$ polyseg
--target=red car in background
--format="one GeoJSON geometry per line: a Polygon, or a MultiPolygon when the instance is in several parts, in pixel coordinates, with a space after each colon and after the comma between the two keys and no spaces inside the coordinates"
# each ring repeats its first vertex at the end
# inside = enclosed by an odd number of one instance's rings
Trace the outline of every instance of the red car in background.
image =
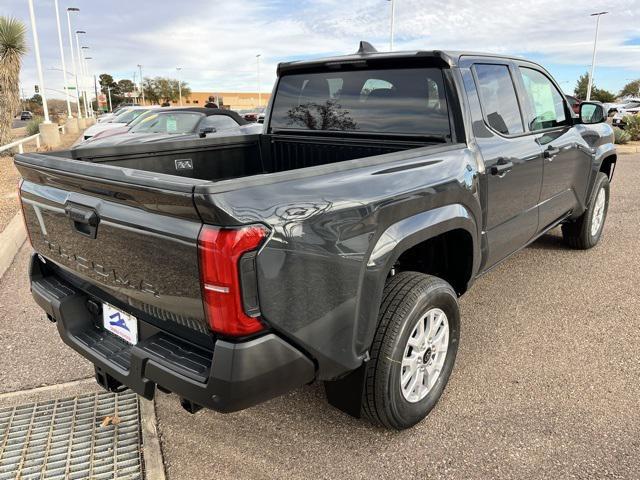
{"type": "Polygon", "coordinates": [[[580,105],[582,101],[575,97],[570,95],[565,95],[567,100],[573,111],[575,113],[579,115],[580,105]]]}

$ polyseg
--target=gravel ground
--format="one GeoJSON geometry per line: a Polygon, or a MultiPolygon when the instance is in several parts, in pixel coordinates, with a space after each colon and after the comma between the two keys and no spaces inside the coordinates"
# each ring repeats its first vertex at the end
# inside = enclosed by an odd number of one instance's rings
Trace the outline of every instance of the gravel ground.
{"type": "Polygon", "coordinates": [[[589,479],[600,478],[640,479],[640,295],[640,248],[638,244],[640,212],[639,169],[640,155],[621,157],[613,184],[611,206],[602,243],[589,252],[568,251],[561,242],[559,231],[552,232],[477,281],[461,301],[463,329],[456,367],[443,398],[425,421],[407,432],[389,432],[348,417],[326,404],[322,387],[316,384],[242,412],[225,415],[205,410],[193,416],[180,409],[177,397],[161,394],[157,398],[160,432],[168,479],[249,478],[449,478],[454,479],[525,478],[589,479]]]}
{"type": "MultiPolygon", "coordinates": [[[[640,479],[640,295],[640,248],[638,244],[640,205],[640,154],[620,158],[613,183],[611,204],[602,242],[594,249],[583,253],[564,248],[556,230],[478,280],[461,301],[463,328],[457,364],[445,394],[430,416],[413,430],[391,433],[345,415],[326,404],[321,385],[306,387],[243,412],[225,415],[205,410],[193,416],[180,409],[176,396],[157,395],[159,429],[169,479],[250,478],[450,478],[455,479],[526,478],[588,479],[601,478],[640,479]]],[[[24,247],[0,283],[0,393],[89,377],[94,372],[89,364],[61,342],[54,327],[30,298],[26,275],[28,249],[24,247]]]]}
{"type": "MultiPolygon", "coordinates": [[[[13,158],[9,156],[0,156],[0,232],[4,229],[18,211],[19,207],[17,200],[17,187],[20,176],[13,163],[13,158]]],[[[62,143],[59,149],[64,149],[69,147],[79,138],[77,134],[67,134],[61,136],[62,143]]],[[[36,151],[35,143],[25,145],[25,152],[36,151]]]]}

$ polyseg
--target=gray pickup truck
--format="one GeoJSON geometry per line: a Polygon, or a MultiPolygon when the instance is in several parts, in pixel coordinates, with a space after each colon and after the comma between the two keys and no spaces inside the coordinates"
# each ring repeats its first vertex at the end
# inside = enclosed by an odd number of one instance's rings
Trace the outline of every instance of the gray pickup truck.
{"type": "Polygon", "coordinates": [[[408,428],[423,419],[438,401],[453,370],[461,329],[458,301],[476,278],[559,224],[568,246],[584,250],[598,244],[609,202],[609,187],[617,157],[601,104],[584,102],[576,117],[554,79],[541,66],[523,59],[473,53],[426,51],[381,53],[363,41],[356,55],[281,64],[262,134],[91,149],[18,155],[14,161],[22,176],[20,197],[33,254],[30,270],[32,294],[67,344],[94,364],[97,382],[113,392],[127,387],[150,400],[157,390],[175,393],[190,413],[204,407],[227,413],[243,409],[309,383],[323,380],[329,403],[348,413],[394,429],[408,428]]]}

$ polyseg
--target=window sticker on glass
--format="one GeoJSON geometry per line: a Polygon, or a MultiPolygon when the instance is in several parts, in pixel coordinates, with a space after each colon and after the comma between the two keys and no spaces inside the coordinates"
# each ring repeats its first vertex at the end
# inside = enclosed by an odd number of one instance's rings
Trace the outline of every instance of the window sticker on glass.
{"type": "Polygon", "coordinates": [[[173,133],[177,131],[177,120],[173,117],[168,117],[166,120],[166,127],[167,133],[173,133]]]}

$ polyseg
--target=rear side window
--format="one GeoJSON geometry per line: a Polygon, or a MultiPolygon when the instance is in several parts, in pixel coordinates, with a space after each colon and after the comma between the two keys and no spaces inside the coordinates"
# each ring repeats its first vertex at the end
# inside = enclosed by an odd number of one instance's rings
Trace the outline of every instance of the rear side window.
{"type": "Polygon", "coordinates": [[[482,64],[475,64],[475,70],[483,114],[488,125],[501,134],[508,135],[518,134],[524,131],[521,114],[514,85],[507,65],[482,64]]]}
{"type": "Polygon", "coordinates": [[[437,68],[409,68],[404,69],[364,70],[296,74],[284,76],[280,79],[272,110],[270,127],[280,130],[314,130],[347,131],[362,133],[400,134],[418,136],[433,136],[444,139],[450,136],[449,118],[442,71],[437,68]]]}
{"type": "Polygon", "coordinates": [[[539,71],[521,66],[520,70],[522,77],[525,90],[529,101],[532,118],[529,119],[530,130],[535,131],[559,126],[567,124],[567,114],[565,108],[564,97],[547,77],[539,71]]]}

